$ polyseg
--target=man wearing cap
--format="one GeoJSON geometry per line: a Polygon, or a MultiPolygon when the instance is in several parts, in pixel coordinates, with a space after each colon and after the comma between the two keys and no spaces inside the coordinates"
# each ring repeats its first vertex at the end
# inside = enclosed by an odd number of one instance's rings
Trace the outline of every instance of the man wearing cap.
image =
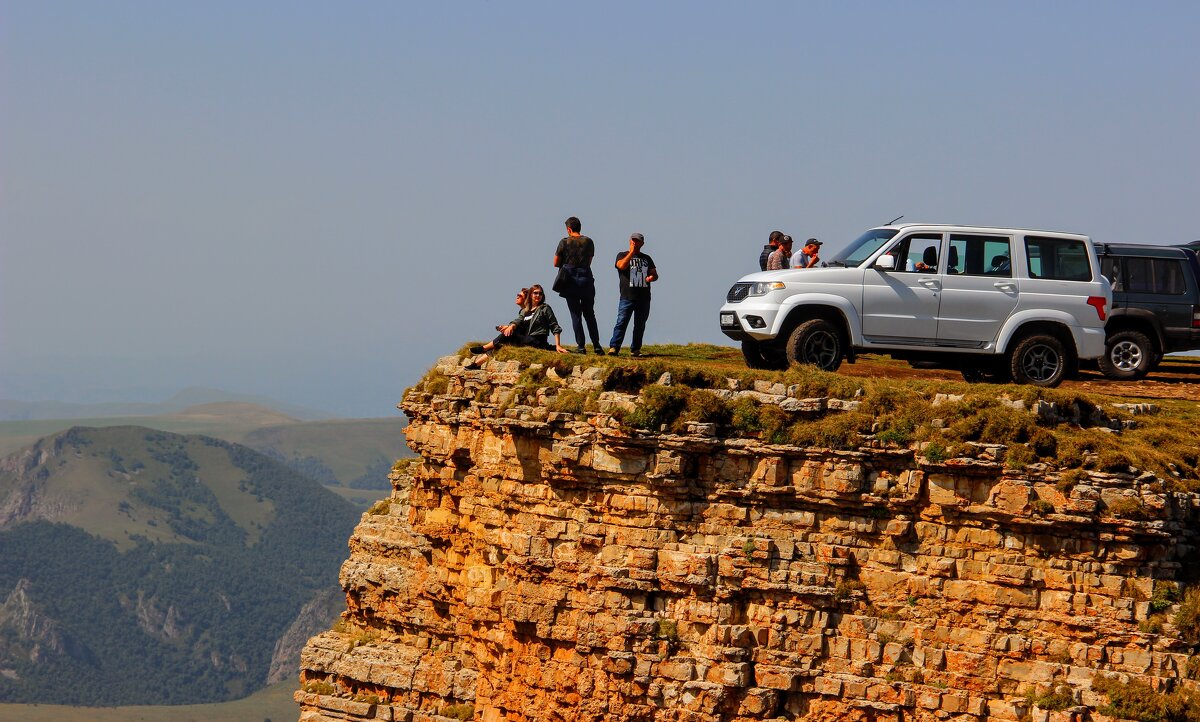
{"type": "Polygon", "coordinates": [[[819,255],[819,250],[822,242],[814,238],[809,238],[802,249],[795,254],[791,260],[791,264],[792,268],[804,269],[813,267],[820,262],[819,255]]]}
{"type": "Polygon", "coordinates": [[[631,316],[633,321],[633,334],[630,348],[632,357],[640,357],[646,321],[649,315],[651,296],[650,284],[658,279],[657,269],[651,257],[641,252],[644,242],[643,233],[633,233],[630,237],[628,252],[617,253],[615,264],[619,277],[620,297],[614,330],[607,351],[609,355],[619,355],[631,316]]]}
{"type": "Polygon", "coordinates": [[[784,235],[781,231],[776,230],[771,232],[769,236],[769,241],[760,254],[759,264],[761,272],[767,270],[768,257],[777,249],[779,241],[784,235]]]}
{"type": "Polygon", "coordinates": [[[793,241],[789,235],[783,235],[779,241],[778,249],[769,255],[766,270],[784,270],[789,268],[793,241]]]}

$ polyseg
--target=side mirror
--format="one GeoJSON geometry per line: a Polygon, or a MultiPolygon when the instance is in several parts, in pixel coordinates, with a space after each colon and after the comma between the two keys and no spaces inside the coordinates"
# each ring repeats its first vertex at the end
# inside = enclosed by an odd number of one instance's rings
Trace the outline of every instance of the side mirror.
{"type": "Polygon", "coordinates": [[[895,268],[896,260],[894,256],[889,254],[885,254],[877,259],[874,265],[875,268],[882,270],[894,270],[895,268]]]}

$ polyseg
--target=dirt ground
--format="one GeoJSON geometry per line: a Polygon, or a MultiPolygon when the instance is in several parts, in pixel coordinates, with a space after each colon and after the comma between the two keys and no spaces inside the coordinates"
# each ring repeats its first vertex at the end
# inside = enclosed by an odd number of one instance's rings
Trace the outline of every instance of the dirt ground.
{"type": "MultiPolygon", "coordinates": [[[[1107,379],[1095,368],[1082,368],[1078,377],[1061,383],[1061,389],[1134,398],[1185,399],[1200,402],[1200,356],[1167,356],[1162,364],[1145,378],[1137,381],[1119,381],[1107,379]]],[[[841,375],[900,378],[942,379],[960,381],[962,377],[958,370],[914,368],[905,363],[874,355],[861,355],[855,364],[844,363],[837,372],[841,375]]]]}

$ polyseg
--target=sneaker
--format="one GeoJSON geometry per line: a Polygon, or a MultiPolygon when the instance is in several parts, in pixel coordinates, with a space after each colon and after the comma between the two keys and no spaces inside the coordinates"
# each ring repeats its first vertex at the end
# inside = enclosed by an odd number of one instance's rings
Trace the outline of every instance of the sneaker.
{"type": "Polygon", "coordinates": [[[614,348],[610,347],[607,351],[607,354],[611,356],[618,356],[619,354],[619,349],[614,348]]]}
{"type": "Polygon", "coordinates": [[[482,345],[474,345],[468,348],[470,353],[475,354],[481,354],[485,351],[482,345]]]}
{"type": "Polygon", "coordinates": [[[638,350],[635,350],[631,351],[631,356],[635,358],[639,358],[642,357],[642,353],[638,350]]]}
{"type": "Polygon", "coordinates": [[[587,352],[585,347],[581,346],[574,348],[573,353],[581,355],[586,355],[587,352]]]}
{"type": "Polygon", "coordinates": [[[598,355],[602,356],[606,354],[605,350],[600,346],[595,346],[594,349],[595,354],[598,355]]]}

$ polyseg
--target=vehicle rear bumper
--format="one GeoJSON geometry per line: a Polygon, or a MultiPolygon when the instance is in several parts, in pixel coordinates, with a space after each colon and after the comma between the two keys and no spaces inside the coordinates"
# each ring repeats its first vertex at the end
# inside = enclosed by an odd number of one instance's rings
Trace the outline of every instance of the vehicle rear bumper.
{"type": "Polygon", "coordinates": [[[1106,334],[1103,328],[1077,327],[1072,329],[1075,340],[1078,359],[1094,359],[1102,357],[1105,353],[1106,339],[1106,334]]]}

